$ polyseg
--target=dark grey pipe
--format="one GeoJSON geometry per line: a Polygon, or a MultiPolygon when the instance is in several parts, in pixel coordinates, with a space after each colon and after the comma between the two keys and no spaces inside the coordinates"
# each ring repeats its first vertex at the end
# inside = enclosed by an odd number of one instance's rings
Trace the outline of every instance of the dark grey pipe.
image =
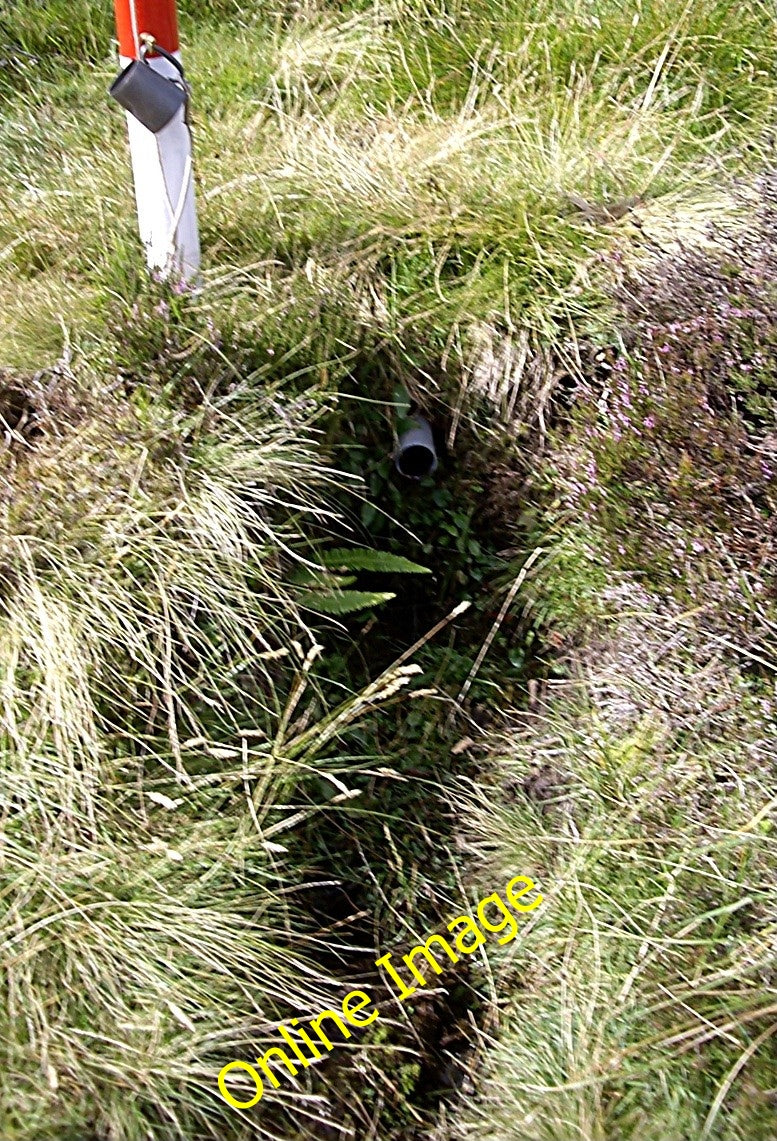
{"type": "Polygon", "coordinates": [[[395,465],[400,474],[410,479],[419,480],[434,473],[438,465],[438,460],[431,427],[425,419],[415,416],[410,422],[411,427],[400,437],[395,455],[395,465]]]}

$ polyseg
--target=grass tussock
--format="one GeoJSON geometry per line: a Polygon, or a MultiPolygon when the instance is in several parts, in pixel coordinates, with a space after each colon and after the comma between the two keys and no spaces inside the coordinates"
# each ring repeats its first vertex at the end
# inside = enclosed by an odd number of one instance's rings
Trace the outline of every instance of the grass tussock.
{"type": "MultiPolygon", "coordinates": [[[[174,799],[148,797],[146,820],[136,803],[129,807],[124,791],[125,830],[113,840],[68,845],[56,830],[34,839],[7,820],[1,872],[6,902],[1,919],[4,977],[2,1028],[4,1081],[0,1113],[4,1136],[11,1138],[68,1138],[233,1137],[257,1135],[222,1105],[215,1090],[215,1075],[226,1060],[264,1050],[274,1022],[291,1008],[316,1012],[328,1003],[335,985],[299,938],[292,911],[277,890],[277,876],[256,836],[239,842],[234,833],[235,819],[212,817],[217,805],[204,803],[176,813],[174,799]]],[[[298,1112],[315,1112],[315,1101],[299,1088],[280,1097],[298,1112]]]]}
{"type": "Polygon", "coordinates": [[[285,573],[302,555],[305,528],[324,517],[327,474],[302,411],[256,404],[236,419],[226,407],[205,403],[190,413],[176,412],[148,388],[132,397],[66,365],[23,381],[6,375],[3,388],[1,673],[3,710],[0,872],[0,940],[3,980],[0,1026],[5,1080],[0,1097],[0,1132],[9,1139],[281,1136],[284,1107],[320,1122],[330,1111],[309,1082],[283,1092],[258,1128],[223,1103],[214,1080],[224,1062],[262,1052],[278,1019],[331,1006],[337,985],[320,959],[331,954],[326,937],[318,939],[296,887],[305,856],[286,871],[291,832],[318,810],[355,794],[335,773],[356,769],[336,751],[352,724],[393,698],[413,677],[412,666],[390,672],[327,712],[309,673],[317,652],[284,585],[285,573]],[[315,800],[296,798],[296,789],[314,777],[320,786],[315,800]]]}
{"type": "Polygon", "coordinates": [[[465,788],[455,804],[466,820],[465,846],[492,880],[503,873],[525,871],[539,881],[547,900],[495,977],[492,993],[511,996],[504,1008],[494,1007],[484,1033],[485,1073],[476,1098],[466,1105],[454,1133],[461,1138],[606,1139],[619,1137],[765,1139],[773,1132],[775,989],[773,804],[775,795],[771,705],[679,607],[666,607],[633,583],[609,589],[610,622],[581,656],[577,676],[553,688],[546,702],[494,745],[490,782],[465,788]]]}
{"type": "Polygon", "coordinates": [[[37,377],[17,395],[16,426],[8,432],[3,461],[3,692],[6,740],[14,751],[25,791],[44,807],[48,798],[29,776],[30,757],[50,752],[54,763],[38,770],[42,784],[70,772],[71,812],[84,820],[95,817],[90,795],[109,741],[164,741],[173,765],[182,772],[181,741],[235,730],[246,716],[257,729],[279,709],[263,660],[301,629],[282,579],[300,528],[322,513],[314,494],[327,481],[304,421],[257,408],[237,419],[226,409],[205,405],[189,415],[174,412],[149,393],[139,402],[62,370],[37,377]]]}

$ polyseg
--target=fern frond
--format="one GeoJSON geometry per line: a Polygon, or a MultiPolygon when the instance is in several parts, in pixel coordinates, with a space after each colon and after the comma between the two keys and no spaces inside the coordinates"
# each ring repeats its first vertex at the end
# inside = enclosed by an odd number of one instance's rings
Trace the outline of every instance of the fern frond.
{"type": "Polygon", "coordinates": [[[382,573],[431,573],[430,569],[401,556],[366,548],[336,548],[321,554],[321,564],[330,570],[354,571],[361,570],[382,573]]]}
{"type": "Polygon", "coordinates": [[[345,590],[341,591],[325,592],[310,591],[299,598],[299,605],[322,614],[339,615],[354,612],[385,603],[397,596],[391,592],[371,592],[345,590]]]}
{"type": "Polygon", "coordinates": [[[291,584],[322,590],[336,590],[349,586],[356,581],[356,575],[339,574],[333,571],[322,571],[302,566],[297,568],[288,576],[288,580],[291,584]]]}

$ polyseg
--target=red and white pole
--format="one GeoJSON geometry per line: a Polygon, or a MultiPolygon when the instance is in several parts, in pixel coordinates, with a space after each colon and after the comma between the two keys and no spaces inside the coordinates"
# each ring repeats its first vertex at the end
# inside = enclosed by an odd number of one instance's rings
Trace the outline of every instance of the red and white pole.
{"type": "MultiPolygon", "coordinates": [[[[159,133],[150,132],[132,113],[126,112],[140,235],[146,250],[148,266],[166,278],[173,278],[191,283],[197,279],[200,266],[200,247],[194,189],[191,134],[183,107],[159,133]]],[[[114,0],[121,64],[123,70],[134,60],[140,59],[145,36],[180,59],[176,6],[175,0],[114,0]]],[[[150,50],[146,55],[147,62],[156,71],[173,80],[181,78],[172,63],[150,50]]]]}

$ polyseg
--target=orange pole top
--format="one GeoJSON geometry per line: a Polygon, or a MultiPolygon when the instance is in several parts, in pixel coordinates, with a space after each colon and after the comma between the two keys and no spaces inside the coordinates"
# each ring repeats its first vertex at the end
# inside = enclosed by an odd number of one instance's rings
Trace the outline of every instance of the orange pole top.
{"type": "Polygon", "coordinates": [[[175,0],[114,0],[115,13],[120,52],[123,57],[132,58],[139,58],[141,44],[139,38],[143,33],[152,35],[161,47],[171,52],[179,51],[179,43],[176,6],[175,0]]]}

